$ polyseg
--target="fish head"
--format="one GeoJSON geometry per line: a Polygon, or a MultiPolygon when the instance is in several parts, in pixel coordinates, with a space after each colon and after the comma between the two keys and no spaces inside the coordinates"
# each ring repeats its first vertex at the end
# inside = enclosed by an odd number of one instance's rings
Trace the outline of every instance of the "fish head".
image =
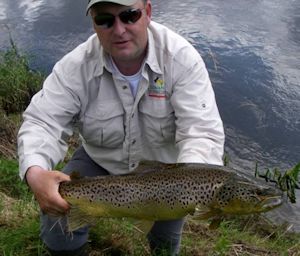
{"type": "Polygon", "coordinates": [[[263,184],[258,184],[253,181],[245,179],[238,177],[223,185],[219,190],[217,194],[215,203],[216,203],[218,209],[221,210],[224,215],[228,214],[233,215],[251,214],[256,213],[266,212],[271,210],[279,206],[283,203],[283,192],[277,188],[263,184]]]}

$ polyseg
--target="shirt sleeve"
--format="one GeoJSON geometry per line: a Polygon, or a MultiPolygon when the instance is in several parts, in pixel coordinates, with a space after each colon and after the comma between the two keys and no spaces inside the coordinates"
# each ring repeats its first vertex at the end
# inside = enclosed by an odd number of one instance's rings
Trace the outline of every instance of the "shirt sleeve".
{"type": "Polygon", "coordinates": [[[63,159],[67,150],[67,139],[72,133],[72,122],[74,117],[79,112],[80,102],[78,98],[72,89],[74,86],[75,81],[74,77],[67,76],[59,62],[54,68],[53,71],[44,82],[43,89],[35,95],[23,115],[24,120],[18,134],[18,147],[19,163],[20,177],[23,179],[28,168],[34,165],[38,165],[45,169],[51,170],[55,167],[57,163],[63,159]]]}
{"type": "Polygon", "coordinates": [[[181,58],[189,62],[181,66],[178,64],[174,67],[173,74],[176,73],[171,101],[175,111],[176,121],[176,144],[179,150],[178,162],[199,162],[212,164],[223,165],[224,137],[224,132],[223,125],[216,102],[215,96],[207,70],[201,57],[197,52],[192,50],[192,53],[188,52],[181,58]]]}

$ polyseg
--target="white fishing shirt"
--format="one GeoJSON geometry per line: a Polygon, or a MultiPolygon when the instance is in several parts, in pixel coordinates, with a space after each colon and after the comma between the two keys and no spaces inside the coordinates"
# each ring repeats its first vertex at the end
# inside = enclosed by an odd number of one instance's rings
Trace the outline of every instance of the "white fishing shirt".
{"type": "Polygon", "coordinates": [[[222,165],[222,161],[224,142],[224,133],[223,126],[216,103],[214,94],[207,70],[201,57],[194,47],[183,38],[162,25],[151,22],[148,29],[148,53],[141,71],[141,78],[134,98],[128,82],[120,75],[112,70],[110,58],[104,51],[95,34],[64,57],[55,65],[52,72],[44,82],[42,90],[35,95],[23,115],[24,121],[19,131],[18,138],[18,148],[20,171],[20,175],[22,179],[30,166],[37,165],[49,170],[53,169],[59,161],[63,160],[68,148],[67,139],[73,132],[74,127],[78,127],[83,146],[91,158],[97,163],[108,170],[112,174],[122,174],[132,172],[141,160],[155,160],[168,163],[181,162],[196,162],[222,165]]]}

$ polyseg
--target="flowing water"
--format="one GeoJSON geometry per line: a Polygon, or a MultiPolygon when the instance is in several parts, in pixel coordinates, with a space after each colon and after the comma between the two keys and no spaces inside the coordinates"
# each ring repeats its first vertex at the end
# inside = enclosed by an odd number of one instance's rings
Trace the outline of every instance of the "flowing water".
{"type": "MultiPolygon", "coordinates": [[[[250,173],[254,171],[256,161],[261,170],[277,167],[283,170],[290,168],[300,161],[300,0],[229,0],[225,1],[219,0],[202,1],[196,0],[181,1],[177,0],[167,1],[152,0],[153,8],[153,20],[163,23],[188,39],[201,54],[208,68],[215,91],[220,112],[225,125],[226,139],[226,153],[230,158],[230,164],[250,173]]],[[[53,0],[0,0],[0,51],[10,47],[10,35],[20,49],[30,56],[31,67],[49,73],[55,62],[93,33],[90,18],[85,16],[86,0],[67,0],[63,1],[53,0]]],[[[296,231],[300,231],[300,197],[299,191],[297,191],[298,204],[286,204],[271,215],[280,221],[288,220],[296,231]]]]}

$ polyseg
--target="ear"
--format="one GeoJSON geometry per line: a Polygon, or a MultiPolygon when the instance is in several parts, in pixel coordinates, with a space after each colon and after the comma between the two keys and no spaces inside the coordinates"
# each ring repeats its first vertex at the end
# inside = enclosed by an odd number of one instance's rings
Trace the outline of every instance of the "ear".
{"type": "Polygon", "coordinates": [[[152,14],[152,5],[150,0],[148,0],[146,4],[145,5],[145,10],[147,15],[148,23],[149,24],[151,20],[152,14]]]}

